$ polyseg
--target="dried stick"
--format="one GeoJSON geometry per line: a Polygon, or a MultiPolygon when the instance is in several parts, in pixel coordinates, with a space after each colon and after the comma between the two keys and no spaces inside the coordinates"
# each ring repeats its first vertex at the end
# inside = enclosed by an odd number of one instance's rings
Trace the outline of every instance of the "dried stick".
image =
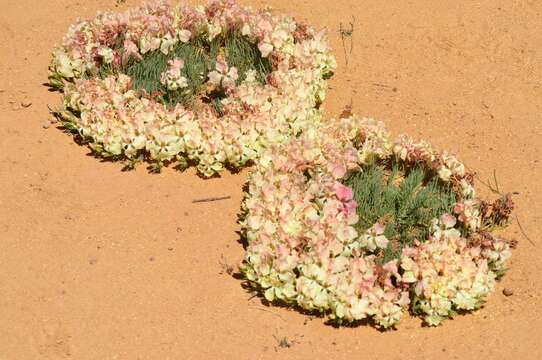
{"type": "Polygon", "coordinates": [[[222,200],[231,199],[231,196],[224,196],[222,197],[214,197],[198,199],[193,200],[192,203],[198,203],[209,202],[218,201],[222,200]]]}

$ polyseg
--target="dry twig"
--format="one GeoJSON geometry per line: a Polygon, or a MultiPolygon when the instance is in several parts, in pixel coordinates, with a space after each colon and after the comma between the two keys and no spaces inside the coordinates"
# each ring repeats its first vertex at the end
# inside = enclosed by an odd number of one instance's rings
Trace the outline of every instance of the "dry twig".
{"type": "Polygon", "coordinates": [[[342,22],[340,24],[339,34],[340,34],[344,53],[346,65],[347,67],[349,63],[349,55],[352,54],[354,45],[353,38],[354,28],[355,22],[355,18],[356,17],[352,16],[352,21],[349,22],[349,26],[348,28],[344,26],[342,22]],[[346,41],[347,37],[350,41],[350,45],[349,50],[347,50],[346,41]]]}
{"type": "Polygon", "coordinates": [[[231,196],[224,196],[222,197],[214,197],[198,199],[193,200],[192,203],[196,203],[211,202],[218,201],[222,200],[231,199],[231,196]]]}

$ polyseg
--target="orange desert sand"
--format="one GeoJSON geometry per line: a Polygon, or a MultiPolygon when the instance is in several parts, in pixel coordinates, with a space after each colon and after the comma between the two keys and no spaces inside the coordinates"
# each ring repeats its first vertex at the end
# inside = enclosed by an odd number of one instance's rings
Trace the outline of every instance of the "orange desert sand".
{"type": "Polygon", "coordinates": [[[225,267],[237,265],[243,257],[236,220],[247,170],[206,181],[196,176],[193,169],[183,173],[168,168],[158,175],[150,174],[142,165],[134,172],[121,172],[121,163],[101,162],[52,124],[47,105],[56,106],[62,97],[44,87],[51,51],[75,19],[92,17],[100,10],[122,9],[139,5],[140,1],[128,0],[116,9],[114,0],[0,0],[0,322],[0,359],[452,359],[542,359],[542,278],[541,267],[542,157],[542,1],[422,1],[301,0],[241,1],[255,7],[271,6],[280,13],[292,15],[318,28],[327,27],[339,66],[325,104],[327,116],[336,116],[352,101],[354,113],[382,119],[395,134],[404,132],[454,152],[485,181],[496,173],[502,191],[516,191],[517,213],[523,232],[515,221],[502,235],[520,241],[510,264],[511,269],[482,310],[458,317],[436,328],[423,327],[421,319],[407,316],[394,331],[381,332],[369,326],[336,328],[287,308],[267,307],[241,287],[241,281],[227,274],[225,267]],[[354,22],[353,36],[345,38],[346,58],[339,29],[349,27],[354,22]],[[191,203],[196,198],[231,196],[228,200],[206,203],[191,203]],[[503,295],[504,288],[514,291],[512,296],[503,295]]]}

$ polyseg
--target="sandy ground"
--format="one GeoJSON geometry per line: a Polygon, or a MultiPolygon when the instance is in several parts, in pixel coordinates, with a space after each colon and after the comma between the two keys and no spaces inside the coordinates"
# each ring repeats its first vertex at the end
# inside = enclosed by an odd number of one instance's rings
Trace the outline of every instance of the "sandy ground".
{"type": "MultiPolygon", "coordinates": [[[[485,180],[496,172],[502,189],[519,192],[517,216],[534,245],[525,239],[516,223],[505,234],[520,241],[508,273],[484,309],[432,328],[422,327],[420,319],[407,317],[396,331],[380,332],[367,326],[337,329],[288,309],[268,308],[241,288],[241,282],[225,273],[223,264],[236,265],[243,257],[236,220],[246,172],[205,181],[195,176],[194,170],[182,173],[169,169],[156,176],[142,168],[123,174],[120,164],[100,162],[55,127],[43,128],[48,118],[47,105],[60,102],[59,93],[49,93],[42,84],[46,79],[50,52],[76,17],[90,17],[100,9],[114,9],[115,0],[72,1],[0,0],[0,285],[0,359],[318,359],[322,358],[347,359],[542,359],[542,277],[540,272],[542,191],[541,183],[542,43],[542,1],[424,1],[298,0],[244,1],[256,6],[268,5],[321,27],[327,26],[340,65],[325,106],[329,114],[336,114],[352,100],[355,112],[384,120],[395,133],[405,132],[455,152],[485,180]],[[339,31],[341,22],[347,28],[354,21],[353,37],[346,39],[348,66],[339,31]],[[232,199],[214,203],[192,204],[195,198],[230,195],[232,199]],[[278,347],[281,338],[287,338],[292,347],[278,347]],[[504,286],[514,290],[509,298],[501,293],[504,286]]],[[[123,7],[133,6],[139,2],[128,0],[123,7]]]]}

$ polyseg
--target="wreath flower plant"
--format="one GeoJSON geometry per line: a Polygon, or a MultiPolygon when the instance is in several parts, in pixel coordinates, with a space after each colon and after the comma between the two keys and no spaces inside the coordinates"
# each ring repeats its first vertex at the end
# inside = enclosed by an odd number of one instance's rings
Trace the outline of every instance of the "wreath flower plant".
{"type": "Polygon", "coordinates": [[[374,120],[351,116],[306,131],[298,138],[283,146],[273,146],[261,156],[249,178],[242,208],[241,222],[246,243],[246,254],[241,270],[248,283],[269,301],[293,305],[306,310],[326,314],[336,323],[352,323],[365,319],[382,328],[394,327],[407,309],[422,316],[427,324],[436,325],[457,313],[475,310],[481,307],[494,287],[497,279],[504,274],[510,253],[510,243],[492,234],[493,229],[507,224],[513,205],[509,194],[491,203],[476,198],[472,175],[458,159],[446,152],[436,152],[427,142],[416,142],[404,135],[393,142],[383,124],[374,120]]]}
{"type": "Polygon", "coordinates": [[[92,20],[78,22],[71,26],[61,45],[54,52],[50,68],[49,85],[64,92],[63,106],[56,114],[67,128],[75,133],[99,155],[107,158],[126,159],[130,168],[143,159],[149,161],[152,169],[159,170],[164,163],[177,162],[183,168],[193,163],[201,175],[209,178],[227,167],[238,168],[252,162],[271,144],[282,144],[321,117],[320,103],[325,99],[326,81],[333,73],[336,64],[327,44],[324,31],[319,32],[288,17],[274,15],[268,10],[256,12],[238,5],[233,0],[215,0],[202,7],[172,6],[164,1],[156,1],[123,13],[101,13],[92,20]]]}

